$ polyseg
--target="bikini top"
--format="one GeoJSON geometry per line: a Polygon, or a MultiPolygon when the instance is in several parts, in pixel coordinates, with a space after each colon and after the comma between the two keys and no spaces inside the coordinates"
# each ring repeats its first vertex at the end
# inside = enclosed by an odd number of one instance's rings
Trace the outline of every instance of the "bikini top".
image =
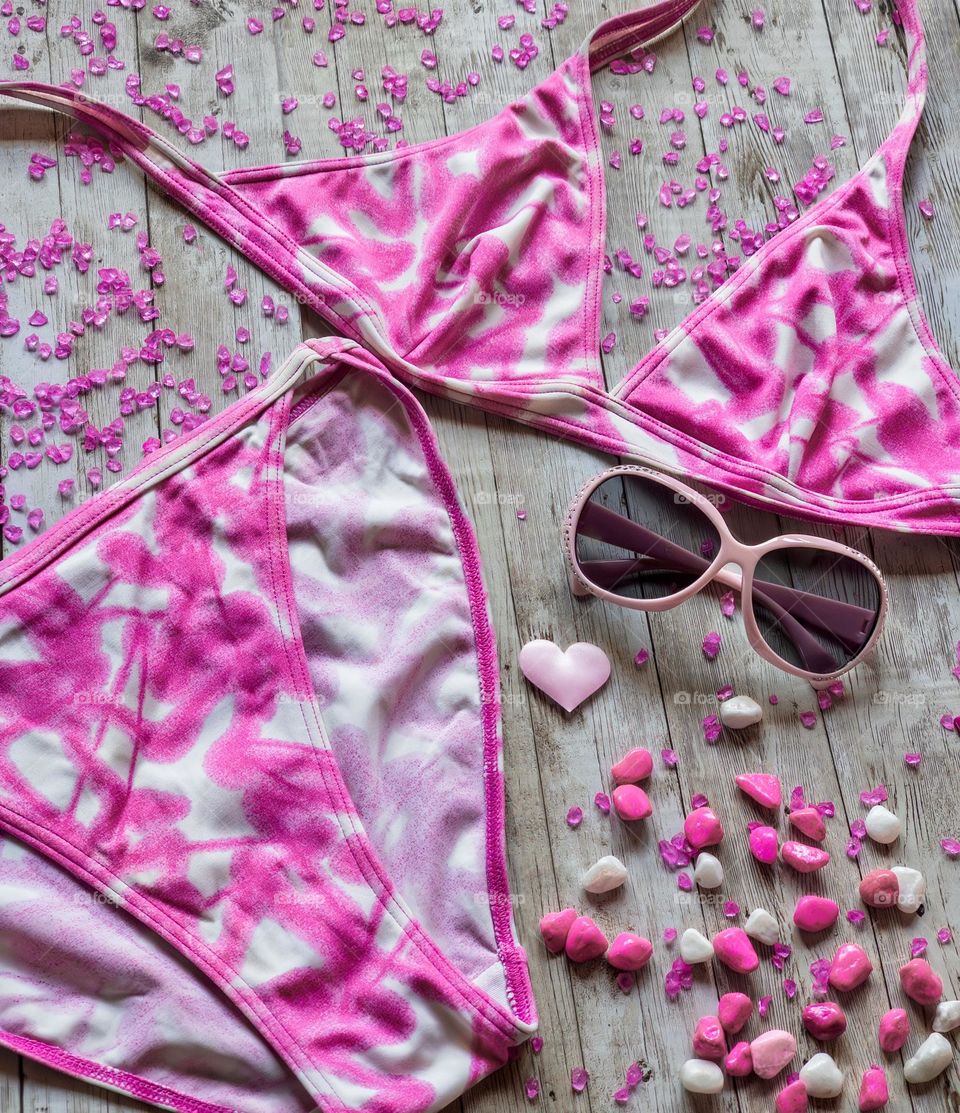
{"type": "Polygon", "coordinates": [[[708,482],[750,502],[799,516],[931,533],[960,534],[960,382],[937,346],[919,303],[908,252],[902,194],[906,157],[923,108],[927,79],[923,31],[915,0],[900,0],[899,12],[908,47],[908,82],[905,109],[890,135],[860,172],[766,242],[611,389],[605,388],[599,351],[601,279],[604,265],[605,181],[591,92],[591,73],[675,30],[700,0],[663,0],[601,24],[547,79],[484,123],[441,139],[372,154],[213,173],[196,164],[145,125],[72,89],[33,82],[0,82],[0,92],[67,112],[104,135],[188,210],[341,332],[371,349],[407,384],[525,422],[566,439],[708,482]]]}

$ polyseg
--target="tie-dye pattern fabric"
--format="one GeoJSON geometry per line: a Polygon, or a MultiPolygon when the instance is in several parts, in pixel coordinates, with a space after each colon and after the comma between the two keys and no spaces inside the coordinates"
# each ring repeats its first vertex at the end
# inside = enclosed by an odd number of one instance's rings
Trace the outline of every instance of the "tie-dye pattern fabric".
{"type": "Polygon", "coordinates": [[[901,189],[907,152],[921,113],[927,82],[923,33],[915,0],[898,4],[909,52],[908,100],[899,124],[863,170],[762,247],[609,392],[604,387],[599,352],[605,185],[589,73],[628,49],[664,36],[697,6],[697,0],[665,0],[608,21],[543,83],[485,123],[446,138],[383,153],[210,174],[138,122],[66,90],[29,82],[1,84],[0,91],[70,112],[106,134],[173,196],[338,329],[373,350],[402,380],[617,455],[691,476],[780,511],[833,521],[946,534],[960,532],[960,382],[938,349],[920,307],[906,241],[901,189]]]}
{"type": "Polygon", "coordinates": [[[265,385],[183,440],[149,457],[125,482],[96,497],[0,566],[0,829],[0,1043],[83,1077],[178,1110],[301,1113],[311,1108],[391,1113],[439,1109],[500,1064],[536,1025],[524,954],[514,938],[503,842],[503,795],[496,660],[474,541],[419,405],[374,358],[348,340],[304,345],[265,385]],[[75,904],[70,941],[51,944],[50,909],[75,904]]]}

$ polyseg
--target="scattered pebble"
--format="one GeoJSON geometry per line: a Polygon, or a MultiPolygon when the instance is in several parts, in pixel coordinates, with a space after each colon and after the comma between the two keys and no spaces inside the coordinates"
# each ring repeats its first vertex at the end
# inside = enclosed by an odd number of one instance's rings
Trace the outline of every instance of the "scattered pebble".
{"type": "Polygon", "coordinates": [[[699,1094],[715,1094],[722,1091],[724,1084],[724,1076],[722,1070],[716,1063],[701,1059],[690,1059],[683,1063],[680,1072],[680,1083],[687,1092],[699,1094]]]}
{"type": "Polygon", "coordinates": [[[714,957],[714,948],[712,943],[701,933],[695,929],[689,928],[681,935],[679,943],[679,953],[684,962],[693,965],[709,962],[714,957]]]}
{"type": "Polygon", "coordinates": [[[780,933],[779,925],[771,913],[762,908],[757,908],[751,912],[746,922],[744,929],[748,936],[768,946],[772,946],[778,942],[780,933]]]}
{"type": "Polygon", "coordinates": [[[761,722],[763,715],[762,707],[750,697],[742,695],[736,695],[720,703],[719,718],[725,727],[735,730],[741,730],[761,722]]]}
{"type": "Polygon", "coordinates": [[[796,1054],[797,1047],[795,1038],[791,1033],[777,1029],[771,1029],[754,1039],[750,1046],[754,1072],[762,1079],[772,1079],[792,1062],[796,1054]]]}
{"type": "Polygon", "coordinates": [[[930,1082],[950,1066],[953,1057],[952,1044],[940,1033],[934,1032],[923,1042],[914,1054],[904,1065],[904,1078],[909,1084],[918,1085],[930,1082]]]}
{"type": "Polygon", "coordinates": [[[864,821],[867,835],[875,842],[882,845],[891,845],[900,837],[902,826],[900,819],[883,805],[879,804],[871,808],[864,821]]]}
{"type": "Polygon", "coordinates": [[[894,1008],[885,1013],[879,1024],[879,1043],[881,1050],[887,1053],[896,1053],[904,1046],[910,1034],[910,1021],[909,1016],[903,1008],[894,1008]]]}
{"type": "Polygon", "coordinates": [[[820,1052],[811,1057],[800,1070],[799,1077],[804,1084],[809,1096],[818,1099],[838,1097],[843,1090],[844,1075],[835,1061],[828,1053],[820,1052]]]}
{"type": "Polygon", "coordinates": [[[628,876],[626,867],[619,859],[611,855],[605,855],[599,859],[590,867],[586,870],[581,880],[582,888],[587,892],[594,894],[601,894],[613,891],[621,887],[625,882],[628,876]]]}
{"type": "Polygon", "coordinates": [[[722,864],[715,856],[707,852],[702,852],[697,858],[693,876],[695,881],[700,888],[707,889],[716,889],[722,885],[724,878],[724,873],[722,864]]]}

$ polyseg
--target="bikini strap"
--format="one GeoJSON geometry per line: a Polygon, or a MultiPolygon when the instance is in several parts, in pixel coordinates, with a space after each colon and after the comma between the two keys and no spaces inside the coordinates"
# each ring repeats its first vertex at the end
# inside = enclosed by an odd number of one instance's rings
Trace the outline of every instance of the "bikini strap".
{"type": "Polygon", "coordinates": [[[638,48],[649,48],[678,29],[686,18],[700,6],[703,0],[658,0],[660,1],[621,15],[614,16],[598,25],[588,36],[580,51],[589,57],[591,71],[596,72],[610,60],[638,48]]]}
{"type": "Polygon", "coordinates": [[[923,112],[929,80],[925,34],[919,11],[917,0],[898,0],[896,7],[898,20],[904,31],[907,53],[907,90],[905,102],[899,121],[885,143],[888,172],[898,183],[902,182],[911,141],[917,129],[923,112]]]}
{"type": "Polygon", "coordinates": [[[0,81],[0,94],[46,107],[72,117],[89,126],[136,164],[166,192],[173,195],[190,211],[196,213],[210,191],[219,192],[220,182],[216,175],[189,159],[172,144],[134,117],[88,97],[75,88],[30,81],[0,81]]]}

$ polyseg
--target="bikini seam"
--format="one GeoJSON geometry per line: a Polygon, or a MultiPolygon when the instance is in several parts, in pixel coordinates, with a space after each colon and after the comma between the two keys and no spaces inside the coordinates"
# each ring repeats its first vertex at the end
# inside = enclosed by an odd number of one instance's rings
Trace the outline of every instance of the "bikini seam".
{"type": "Polygon", "coordinates": [[[142,1076],[68,1052],[46,1041],[0,1029],[0,1045],[43,1064],[50,1066],[78,1079],[113,1086],[138,1100],[165,1105],[182,1113],[239,1113],[235,1107],[211,1103],[192,1097],[164,1084],[153,1082],[142,1076]]]}
{"type": "MultiPolygon", "coordinates": [[[[22,814],[5,802],[0,800],[0,814],[12,816],[29,827],[33,827],[75,852],[81,860],[72,862],[94,889],[101,887],[116,895],[118,906],[136,914],[162,938],[167,938],[198,966],[219,991],[231,998],[228,989],[235,988],[231,981],[221,986],[214,975],[218,964],[235,977],[237,984],[250,992],[260,1006],[255,1008],[242,997],[239,1002],[242,1011],[253,1014],[276,1039],[278,1030],[286,1038],[283,1042],[285,1051],[294,1048],[301,1052],[307,1065],[330,1089],[337,1100],[341,1100],[336,1089],[323,1071],[314,1066],[312,1058],[291,1035],[284,1023],[262,999],[254,987],[248,984],[234,968],[203,943],[196,947],[180,936],[188,931],[160,909],[153,900],[137,892],[108,866],[100,862],[65,836],[35,819],[22,814]],[[125,888],[125,892],[120,891],[89,869],[85,863],[89,863],[125,888]],[[165,936],[163,928],[168,921],[172,928],[165,936]],[[138,898],[134,903],[129,902],[131,892],[138,898]],[[210,963],[204,956],[207,952],[215,961],[210,963]],[[266,1016],[257,1016],[262,1011],[266,1016]]],[[[47,850],[32,832],[24,830],[14,822],[14,833],[34,840],[45,857],[47,850]]],[[[307,1088],[303,1080],[297,1079],[307,1088]]]]}

